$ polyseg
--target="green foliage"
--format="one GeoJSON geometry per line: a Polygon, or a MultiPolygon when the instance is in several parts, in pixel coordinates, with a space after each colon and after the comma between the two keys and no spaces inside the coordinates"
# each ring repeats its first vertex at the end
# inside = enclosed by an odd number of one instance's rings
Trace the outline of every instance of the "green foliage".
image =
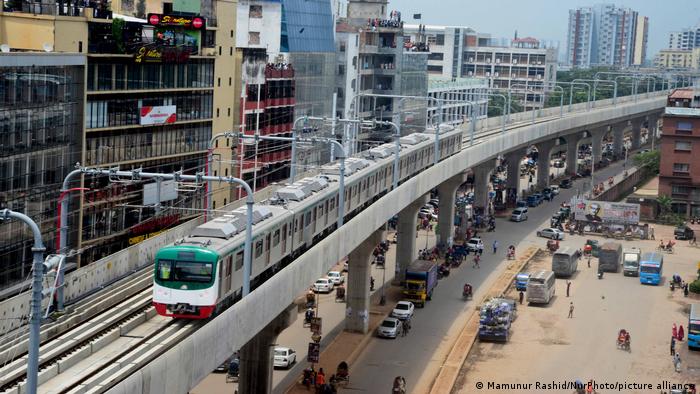
{"type": "Polygon", "coordinates": [[[672,198],[666,195],[662,195],[657,198],[657,203],[658,203],[661,210],[661,213],[667,213],[671,211],[672,205],[672,198]]]}
{"type": "Polygon", "coordinates": [[[116,43],[117,49],[120,53],[125,53],[124,37],[123,33],[125,24],[124,20],[120,18],[114,18],[112,22],[112,36],[116,43]]]}
{"type": "Polygon", "coordinates": [[[648,152],[644,153],[639,153],[633,156],[633,161],[637,167],[643,168],[647,168],[650,173],[655,174],[659,173],[660,159],[660,151],[658,150],[648,152]]]}
{"type": "Polygon", "coordinates": [[[695,293],[700,294],[700,279],[694,281],[689,284],[689,291],[695,293]]]}
{"type": "MultiPolygon", "coordinates": [[[[496,96],[492,96],[489,98],[488,111],[488,117],[500,116],[503,114],[504,102],[503,98],[496,96]]],[[[510,113],[522,112],[523,108],[516,96],[511,97],[510,113]]],[[[505,96],[508,93],[504,93],[505,96]]]]}
{"type": "Polygon", "coordinates": [[[136,17],[139,18],[145,19],[146,15],[146,1],[144,0],[137,0],[136,9],[136,17]]]}

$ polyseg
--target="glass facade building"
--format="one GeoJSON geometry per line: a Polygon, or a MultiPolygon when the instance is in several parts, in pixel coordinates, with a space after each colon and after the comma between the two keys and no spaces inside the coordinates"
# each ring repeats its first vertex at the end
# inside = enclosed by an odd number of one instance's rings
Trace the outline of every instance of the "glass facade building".
{"type": "MultiPolygon", "coordinates": [[[[86,57],[81,55],[20,54],[14,53],[0,55],[0,207],[23,213],[32,218],[40,227],[48,253],[54,253],[57,203],[62,182],[65,177],[81,159],[83,126],[84,79],[86,57]]],[[[27,226],[21,222],[14,220],[0,222],[0,261],[4,263],[0,269],[0,289],[26,279],[31,268],[33,240],[27,226]]],[[[77,234],[72,231],[69,235],[74,240],[77,234]]]]}

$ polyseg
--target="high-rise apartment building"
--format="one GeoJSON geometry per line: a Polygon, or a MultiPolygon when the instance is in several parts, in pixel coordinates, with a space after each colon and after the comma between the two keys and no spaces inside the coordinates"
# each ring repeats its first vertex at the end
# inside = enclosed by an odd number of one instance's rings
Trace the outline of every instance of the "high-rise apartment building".
{"type": "MultiPolygon", "coordinates": [[[[13,3],[0,14],[0,44],[6,44],[12,54],[2,56],[3,62],[23,58],[13,52],[31,53],[36,69],[19,61],[2,76],[18,75],[15,85],[33,95],[31,115],[39,123],[24,130],[13,126],[14,139],[25,138],[27,162],[13,166],[12,171],[19,177],[8,191],[13,195],[1,204],[27,214],[43,224],[49,237],[45,240],[53,253],[56,197],[64,177],[78,160],[82,165],[170,173],[181,170],[189,174],[205,171],[207,154],[212,134],[233,130],[235,106],[233,81],[237,70],[234,54],[236,11],[236,0],[203,0],[166,2],[146,1],[143,8],[132,2],[92,2],[88,5],[62,2],[13,3]],[[60,160],[40,152],[52,146],[66,153],[60,160]],[[24,194],[38,184],[43,188],[40,197],[24,194]],[[50,169],[41,182],[30,174],[42,174],[40,168],[50,169]],[[81,66],[73,63],[76,55],[87,59],[81,66]]],[[[141,241],[200,212],[209,198],[215,208],[231,201],[227,184],[207,191],[204,185],[195,186],[163,181],[160,201],[155,201],[149,180],[117,181],[109,177],[85,175],[71,185],[90,189],[74,193],[70,206],[71,212],[80,212],[63,225],[69,228],[69,248],[82,250],[77,263],[85,264],[141,241]]],[[[24,125],[28,114],[22,104],[12,105],[7,101],[0,110],[6,125],[24,125]]],[[[231,139],[221,139],[214,148],[218,171],[231,173],[231,139]]],[[[6,254],[17,258],[17,266],[26,268],[31,259],[27,241],[13,240],[6,254]]]]}
{"type": "Polygon", "coordinates": [[[569,11],[569,19],[567,41],[567,62],[574,67],[608,66],[627,67],[634,65],[641,65],[645,61],[648,35],[648,19],[629,8],[619,8],[612,4],[600,4],[590,7],[582,7],[569,11]]]}
{"type": "Polygon", "coordinates": [[[686,28],[682,30],[669,33],[668,49],[687,50],[691,50],[697,47],[700,47],[700,26],[695,26],[697,27],[686,28]]]}
{"type": "Polygon", "coordinates": [[[663,49],[658,52],[654,59],[653,65],[658,68],[680,70],[697,69],[700,58],[700,48],[696,48],[691,50],[673,49],[663,49]]]}

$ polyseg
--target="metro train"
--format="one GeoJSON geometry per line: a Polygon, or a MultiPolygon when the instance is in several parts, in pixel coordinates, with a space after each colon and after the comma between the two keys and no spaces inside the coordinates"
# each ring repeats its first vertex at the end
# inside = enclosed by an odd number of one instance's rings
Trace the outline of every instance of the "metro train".
{"type": "MultiPolygon", "coordinates": [[[[153,294],[153,303],[159,315],[188,319],[206,319],[228,307],[241,296],[246,213],[244,206],[196,227],[190,235],[158,250],[155,256],[153,294]]],[[[338,212],[339,162],[321,168],[320,175],[305,178],[276,190],[270,199],[254,205],[251,284],[253,289],[336,228],[338,212]]],[[[392,189],[395,143],[387,143],[346,159],[345,188],[345,217],[351,217],[392,189]]],[[[433,164],[435,129],[431,128],[422,133],[414,133],[400,138],[399,171],[399,182],[406,180],[433,164]]],[[[455,154],[462,148],[462,132],[450,126],[440,126],[439,144],[440,161],[455,154]]]]}

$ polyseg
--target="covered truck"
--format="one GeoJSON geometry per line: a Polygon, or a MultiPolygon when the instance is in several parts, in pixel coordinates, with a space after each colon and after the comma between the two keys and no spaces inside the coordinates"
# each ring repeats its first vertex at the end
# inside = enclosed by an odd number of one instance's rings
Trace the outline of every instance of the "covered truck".
{"type": "Polygon", "coordinates": [[[423,260],[415,260],[406,270],[404,288],[403,293],[404,299],[408,300],[421,307],[425,306],[426,301],[431,300],[433,291],[437,283],[437,264],[431,261],[423,260]]]}
{"type": "Polygon", "coordinates": [[[493,298],[483,304],[480,313],[480,320],[478,334],[479,340],[485,340],[507,342],[509,338],[511,325],[516,316],[516,301],[502,298],[493,298]]]}
{"type": "Polygon", "coordinates": [[[599,259],[599,269],[603,271],[612,272],[618,272],[621,264],[622,254],[622,247],[620,243],[612,242],[607,242],[600,247],[598,259],[599,259]]]}
{"type": "Polygon", "coordinates": [[[623,249],[623,273],[626,277],[628,275],[635,276],[639,276],[639,272],[641,256],[641,249],[634,247],[623,249]]]}

